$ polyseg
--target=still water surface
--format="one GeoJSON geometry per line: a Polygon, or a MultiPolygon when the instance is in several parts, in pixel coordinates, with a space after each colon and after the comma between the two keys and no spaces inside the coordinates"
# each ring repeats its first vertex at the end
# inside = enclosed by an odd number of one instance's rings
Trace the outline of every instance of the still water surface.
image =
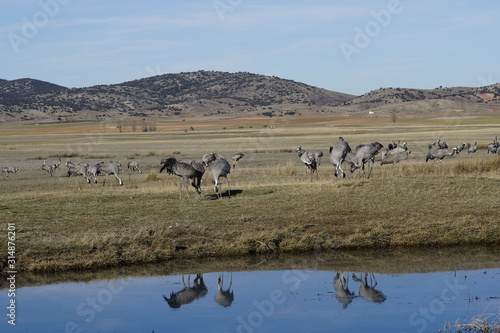
{"type": "Polygon", "coordinates": [[[481,313],[494,314],[493,319],[500,313],[500,266],[477,269],[425,272],[380,273],[360,270],[355,271],[335,270],[328,264],[328,269],[308,268],[302,264],[300,269],[258,270],[208,271],[204,273],[187,271],[180,275],[124,276],[118,278],[20,287],[16,294],[17,315],[15,328],[7,323],[6,308],[8,301],[6,288],[0,291],[0,303],[5,310],[0,323],[0,332],[115,332],[119,333],[203,332],[436,332],[446,324],[458,320],[466,322],[473,316],[481,313]]]}

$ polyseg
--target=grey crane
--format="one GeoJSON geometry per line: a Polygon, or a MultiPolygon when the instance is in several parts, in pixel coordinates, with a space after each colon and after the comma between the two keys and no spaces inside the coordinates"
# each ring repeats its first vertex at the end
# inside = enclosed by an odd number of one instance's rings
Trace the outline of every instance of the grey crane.
{"type": "MultiPolygon", "coordinates": [[[[97,177],[99,173],[99,168],[97,164],[93,164],[93,165],[87,163],[83,165],[86,167],[87,174],[93,177],[94,179],[94,183],[98,184],[97,183],[97,177]]],[[[105,162],[100,162],[103,163],[105,162]]]]}
{"type": "Polygon", "coordinates": [[[82,176],[86,179],[87,183],[91,183],[90,178],[87,177],[87,167],[84,165],[80,164],[76,164],[70,161],[66,162],[67,169],[68,167],[67,177],[74,176],[82,176]]]}
{"type": "Polygon", "coordinates": [[[397,148],[398,146],[394,140],[392,143],[389,143],[387,149],[390,150],[397,148]]]}
{"type": "Polygon", "coordinates": [[[439,138],[433,145],[438,149],[448,149],[448,146],[445,141],[441,141],[439,138]]]}
{"type": "Polygon", "coordinates": [[[97,175],[101,174],[106,176],[110,175],[114,175],[116,179],[117,179],[120,186],[124,185],[123,184],[123,182],[118,176],[121,170],[121,164],[118,162],[109,161],[111,162],[100,162],[96,164],[97,168],[97,175]]]}
{"type": "Polygon", "coordinates": [[[210,164],[211,163],[216,160],[216,156],[215,153],[210,153],[202,156],[202,162],[205,167],[209,166],[210,164]]]}
{"type": "Polygon", "coordinates": [[[374,163],[374,158],[384,146],[378,142],[374,142],[366,145],[358,145],[356,148],[357,165],[356,166],[357,168],[361,168],[364,174],[367,179],[370,177],[371,173],[374,163]],[[371,162],[370,168],[367,174],[364,165],[371,162]]]}
{"type": "Polygon", "coordinates": [[[475,153],[477,150],[477,142],[473,143],[475,144],[469,146],[468,149],[468,153],[475,153]]]}
{"type": "Polygon", "coordinates": [[[221,188],[221,184],[220,177],[225,178],[228,186],[228,193],[230,197],[230,183],[227,176],[228,176],[230,172],[231,166],[227,160],[223,158],[219,158],[211,163],[210,167],[214,180],[215,184],[214,186],[214,190],[217,194],[218,198],[222,197],[221,188]]]}
{"type": "Polygon", "coordinates": [[[383,149],[382,154],[381,165],[388,164],[392,164],[394,165],[399,162],[408,159],[411,152],[407,145],[406,141],[405,143],[392,149],[383,149]]]}
{"type": "Polygon", "coordinates": [[[408,159],[411,152],[410,150],[403,150],[405,151],[395,153],[387,154],[383,157],[381,161],[381,165],[387,164],[391,164],[395,165],[401,161],[406,160],[408,159]]]}
{"type": "Polygon", "coordinates": [[[352,174],[357,168],[359,171],[358,164],[359,166],[358,158],[355,152],[353,151],[348,152],[345,157],[345,162],[350,166],[350,170],[352,174]]]}
{"type": "Polygon", "coordinates": [[[399,147],[405,149],[407,144],[407,142],[405,142],[401,143],[401,139],[400,141],[399,139],[397,144],[395,141],[392,141],[392,143],[389,143],[387,147],[388,150],[392,150],[397,148],[399,147]]]}
{"type": "Polygon", "coordinates": [[[498,141],[497,137],[495,137],[493,142],[488,144],[487,147],[487,153],[490,153],[495,154],[495,153],[499,154],[500,143],[498,141]]]}
{"type": "Polygon", "coordinates": [[[226,159],[224,155],[217,153],[211,153],[203,155],[202,160],[203,165],[206,167],[210,165],[213,162],[218,159],[226,159]]]}
{"type": "Polygon", "coordinates": [[[300,146],[295,150],[298,154],[299,159],[304,165],[306,169],[306,175],[310,170],[312,176],[313,172],[317,172],[317,164],[316,159],[314,155],[304,150],[303,150],[301,146],[300,146]]]}
{"type": "Polygon", "coordinates": [[[462,143],[460,144],[455,147],[457,150],[457,154],[461,153],[465,147],[469,148],[470,146],[470,144],[468,143],[462,143]]]}
{"type": "Polygon", "coordinates": [[[133,172],[137,172],[141,174],[142,174],[142,172],[139,168],[139,162],[137,161],[129,161],[127,165],[127,168],[133,172]]]}
{"type": "Polygon", "coordinates": [[[456,154],[456,148],[453,148],[451,153],[446,149],[430,149],[426,157],[426,162],[429,160],[434,160],[434,166],[437,160],[438,161],[442,160],[446,157],[448,157],[452,156],[456,154]]]}
{"type": "Polygon", "coordinates": [[[46,164],[46,160],[44,159],[43,161],[42,170],[44,170],[48,172],[51,178],[55,173],[56,169],[61,165],[61,159],[59,155],[58,160],[58,161],[50,165],[46,164]]]}
{"type": "Polygon", "coordinates": [[[190,275],[188,275],[188,284],[185,283],[184,274],[182,277],[182,281],[184,288],[177,292],[171,292],[170,297],[163,295],[164,299],[171,308],[179,308],[183,305],[188,304],[198,299],[204,297],[208,293],[208,289],[204,283],[202,274],[197,274],[191,287],[190,280],[190,275]]]}
{"type": "Polygon", "coordinates": [[[224,307],[229,307],[232,303],[234,300],[234,294],[232,290],[231,292],[232,282],[232,271],[230,274],[230,280],[229,287],[225,290],[224,291],[223,287],[224,279],[223,274],[222,272],[217,280],[217,282],[218,288],[215,296],[214,297],[215,302],[224,307]]]}
{"type": "Polygon", "coordinates": [[[9,173],[16,173],[18,170],[18,168],[14,167],[2,167],[0,171],[4,173],[4,177],[6,178],[9,177],[9,173]]]}
{"type": "Polygon", "coordinates": [[[236,166],[239,160],[245,156],[243,153],[239,152],[236,153],[232,155],[234,156],[231,157],[233,164],[233,168],[236,168],[236,166]]]}
{"type": "MultiPolygon", "coordinates": [[[[191,185],[195,188],[198,199],[201,195],[201,179],[204,173],[204,167],[199,163],[195,162],[193,167],[193,162],[190,164],[183,162],[179,161],[172,157],[167,159],[162,160],[163,165],[160,170],[160,173],[167,169],[167,174],[172,174],[181,177],[179,188],[179,198],[182,199],[182,184],[184,180],[191,180],[191,185]]],[[[186,181],[186,192],[189,200],[188,184],[186,181]]]]}
{"type": "Polygon", "coordinates": [[[344,179],[346,175],[345,172],[342,170],[341,165],[344,161],[346,156],[351,150],[349,144],[341,137],[339,137],[339,141],[333,146],[329,148],[330,154],[330,163],[335,167],[334,176],[337,177],[338,175],[338,171],[340,170],[344,179]]]}
{"type": "Polygon", "coordinates": [[[321,160],[321,158],[324,156],[322,151],[316,151],[314,154],[315,160],[316,158],[317,166],[321,165],[320,164],[321,160]]]}
{"type": "MultiPolygon", "coordinates": [[[[387,155],[404,153],[408,150],[407,143],[405,142],[396,146],[389,144],[388,148],[382,150],[381,155],[382,161],[386,156],[387,155]]],[[[433,148],[433,144],[429,144],[429,149],[431,149],[433,148]]]]}

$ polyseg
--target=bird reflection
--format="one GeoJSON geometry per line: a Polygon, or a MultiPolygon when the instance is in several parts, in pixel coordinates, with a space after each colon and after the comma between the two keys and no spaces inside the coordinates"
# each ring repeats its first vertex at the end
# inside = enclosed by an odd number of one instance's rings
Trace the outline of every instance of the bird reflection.
{"type": "Polygon", "coordinates": [[[184,274],[182,277],[182,281],[184,288],[177,292],[171,292],[170,297],[162,296],[171,308],[179,308],[183,305],[188,304],[195,300],[203,297],[207,294],[208,290],[203,280],[203,274],[197,274],[193,282],[193,286],[190,285],[190,275],[188,275],[188,285],[185,284],[184,274]]]}
{"type": "Polygon", "coordinates": [[[377,286],[377,282],[373,273],[367,274],[369,273],[364,273],[364,280],[361,274],[359,279],[353,272],[352,276],[353,280],[361,283],[359,290],[359,295],[367,301],[377,303],[381,303],[386,300],[386,296],[380,291],[374,288],[377,286]],[[367,280],[369,276],[369,281],[367,280]]]}
{"type": "Polygon", "coordinates": [[[228,289],[226,290],[223,289],[224,278],[223,273],[221,273],[217,281],[218,287],[216,294],[214,298],[215,302],[224,307],[227,307],[231,305],[234,300],[234,295],[232,290],[231,292],[232,280],[232,271],[230,274],[230,280],[228,289]]]}
{"type": "Polygon", "coordinates": [[[333,285],[335,289],[336,297],[337,301],[339,301],[342,305],[345,310],[355,297],[354,292],[351,292],[348,288],[348,275],[346,279],[344,272],[337,272],[333,280],[333,285]]]}

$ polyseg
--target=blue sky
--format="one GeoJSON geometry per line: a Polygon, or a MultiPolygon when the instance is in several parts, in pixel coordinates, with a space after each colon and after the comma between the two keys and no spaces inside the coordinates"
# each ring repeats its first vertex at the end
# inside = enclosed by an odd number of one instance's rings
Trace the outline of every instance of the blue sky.
{"type": "Polygon", "coordinates": [[[43,80],[69,87],[85,87],[100,84],[114,84],[159,74],[206,70],[236,72],[243,71],[285,78],[336,91],[359,95],[381,87],[433,88],[440,86],[482,86],[500,81],[499,55],[500,3],[496,0],[475,1],[459,0],[385,0],[381,1],[333,0],[195,0],[191,1],[143,0],[3,0],[0,21],[0,78],[11,80],[26,77],[43,80]]]}

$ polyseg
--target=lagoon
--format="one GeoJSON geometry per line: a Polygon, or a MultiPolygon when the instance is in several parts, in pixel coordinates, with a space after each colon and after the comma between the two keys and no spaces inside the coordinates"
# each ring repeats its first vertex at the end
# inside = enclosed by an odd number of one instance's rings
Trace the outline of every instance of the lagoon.
{"type": "MultiPolygon", "coordinates": [[[[0,332],[117,332],[121,333],[134,332],[156,333],[167,332],[436,332],[447,323],[461,322],[465,323],[478,314],[490,315],[492,320],[500,314],[500,267],[493,257],[482,254],[484,250],[469,253],[478,258],[491,258],[481,263],[456,263],[457,254],[450,256],[447,264],[439,263],[449,255],[446,251],[435,257],[433,263],[417,262],[413,254],[406,258],[390,252],[384,255],[340,253],[324,254],[287,258],[280,256],[249,259],[236,265],[214,261],[208,266],[191,264],[194,269],[184,266],[177,271],[170,266],[157,265],[153,268],[108,271],[105,275],[96,274],[95,279],[92,274],[79,278],[65,276],[62,282],[47,276],[37,284],[33,278],[23,286],[18,287],[16,297],[17,311],[16,326],[8,325],[6,315],[0,323],[0,332]],[[372,264],[386,262],[385,268],[374,270],[372,264]],[[351,262],[360,259],[359,264],[347,265],[341,258],[351,262]],[[369,257],[374,257],[369,265],[361,264],[369,257]],[[450,269],[454,264],[458,269],[450,269]]],[[[0,290],[0,303],[6,314],[8,302],[7,289],[0,290]]]]}

